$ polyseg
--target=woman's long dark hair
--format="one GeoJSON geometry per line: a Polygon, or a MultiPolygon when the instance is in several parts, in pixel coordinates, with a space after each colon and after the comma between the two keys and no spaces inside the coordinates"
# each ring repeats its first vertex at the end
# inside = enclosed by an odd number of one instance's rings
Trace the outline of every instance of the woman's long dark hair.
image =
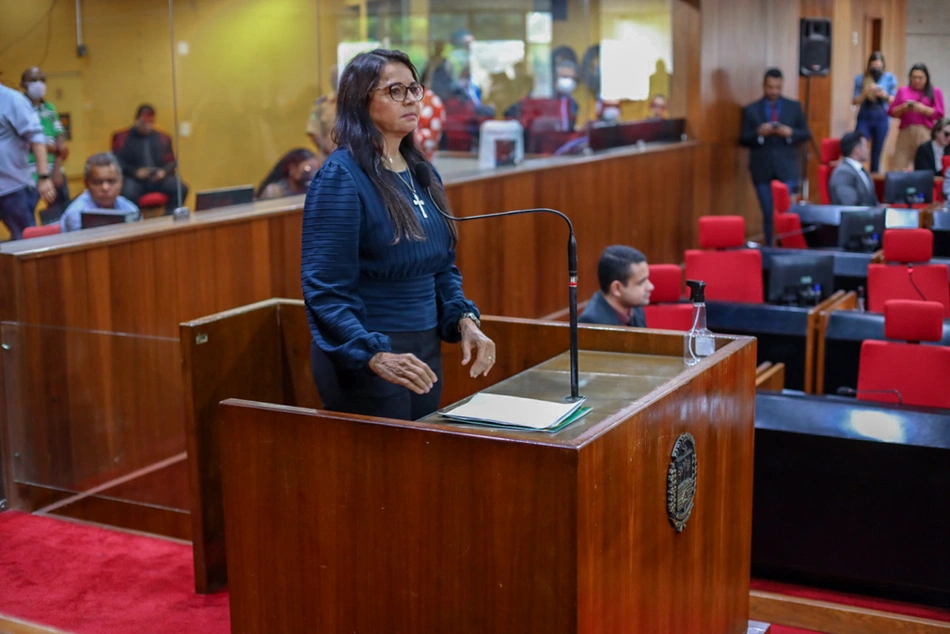
{"type": "Polygon", "coordinates": [[[934,90],[932,85],[928,68],[924,63],[915,63],[910,69],[908,76],[915,71],[920,71],[924,73],[927,79],[926,85],[922,91],[925,97],[934,100],[934,90]]]}
{"type": "Polygon", "coordinates": [[[302,148],[296,148],[286,153],[275,165],[259,185],[255,193],[255,197],[258,198],[262,195],[266,187],[288,177],[290,168],[312,158],[315,158],[315,154],[309,150],[302,148]]]}
{"type": "MultiPolygon", "coordinates": [[[[402,64],[410,70],[415,81],[418,81],[418,72],[406,54],[397,50],[377,49],[356,55],[347,65],[340,78],[337,96],[337,112],[332,138],[338,147],[347,149],[380,193],[395,230],[394,244],[404,237],[411,240],[425,240],[425,235],[414,210],[398,185],[398,176],[386,168],[383,161],[385,140],[370,118],[369,105],[384,68],[389,64],[402,64]]],[[[425,154],[414,144],[413,133],[409,133],[400,141],[399,152],[407,162],[411,175],[419,162],[426,162],[425,154]]],[[[435,203],[447,213],[451,213],[444,189],[437,179],[433,179],[430,192],[435,203]]],[[[454,222],[447,221],[453,247],[457,239],[457,230],[454,222]]]]}

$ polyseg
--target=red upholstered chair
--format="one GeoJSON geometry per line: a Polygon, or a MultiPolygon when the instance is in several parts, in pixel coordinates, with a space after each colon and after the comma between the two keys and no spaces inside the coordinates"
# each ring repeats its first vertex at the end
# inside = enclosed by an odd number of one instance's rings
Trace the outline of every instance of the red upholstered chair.
{"type": "Polygon", "coordinates": [[[168,198],[165,194],[158,192],[151,192],[143,195],[139,198],[138,205],[140,209],[142,217],[146,219],[163,215],[165,212],[165,206],[168,202],[168,198]]]}
{"type": "Polygon", "coordinates": [[[800,218],[797,214],[788,213],[791,207],[791,197],[787,187],[782,181],[774,180],[770,183],[773,200],[773,219],[774,235],[785,235],[777,240],[782,247],[791,248],[807,248],[807,244],[803,236],[800,232],[802,228],[800,218]]]}
{"type": "Polygon", "coordinates": [[[34,227],[28,227],[23,230],[22,234],[22,238],[25,239],[58,234],[61,232],[61,227],[59,223],[54,223],[46,225],[34,227]]]}
{"type": "Polygon", "coordinates": [[[857,399],[899,403],[898,395],[886,392],[895,389],[904,405],[950,408],[950,393],[945,382],[950,375],[950,347],[944,346],[921,345],[916,342],[941,340],[944,322],[944,307],[937,302],[905,300],[890,300],[884,305],[885,335],[888,339],[903,340],[911,343],[899,343],[890,341],[864,340],[861,348],[857,389],[857,399]]]}
{"type": "MultiPolygon", "coordinates": [[[[943,193],[943,181],[939,179],[935,180],[934,195],[934,201],[936,202],[945,200],[943,193]]],[[[942,159],[941,175],[944,175],[944,179],[946,177],[947,171],[950,167],[950,156],[944,156],[942,159]]]]}
{"type": "Polygon", "coordinates": [[[650,281],[654,285],[649,304],[644,309],[647,326],[653,328],[688,331],[692,324],[692,304],[681,302],[684,295],[683,273],[680,265],[670,264],[649,264],[649,271],[650,281]]]}
{"type": "Polygon", "coordinates": [[[841,156],[840,149],[840,140],[835,138],[826,138],[821,140],[820,149],[820,162],[818,168],[817,176],[819,187],[820,204],[830,204],[830,193],[828,185],[831,175],[835,166],[834,163],[840,160],[841,156]]]}
{"type": "Polygon", "coordinates": [[[945,314],[950,318],[950,270],[945,264],[926,264],[931,259],[933,251],[933,233],[926,229],[896,229],[885,231],[883,239],[883,253],[885,264],[869,264],[868,271],[867,304],[869,312],[883,312],[886,301],[897,299],[934,301],[944,306],[945,314]]]}
{"type": "Polygon", "coordinates": [[[762,259],[760,250],[746,248],[745,221],[742,216],[704,216],[699,219],[699,236],[701,249],[686,250],[685,255],[685,278],[706,281],[706,295],[707,300],[755,303],[763,303],[762,259]]]}

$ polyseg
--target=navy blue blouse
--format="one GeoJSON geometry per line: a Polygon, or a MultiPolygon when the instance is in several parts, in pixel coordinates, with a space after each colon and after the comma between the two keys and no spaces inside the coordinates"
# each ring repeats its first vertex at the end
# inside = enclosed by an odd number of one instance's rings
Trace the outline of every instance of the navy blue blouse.
{"type": "MultiPolygon", "coordinates": [[[[447,221],[435,211],[435,204],[417,182],[413,181],[416,191],[425,203],[425,217],[415,206],[426,240],[410,240],[404,236],[394,244],[394,229],[381,196],[347,149],[337,149],[327,160],[311,182],[304,208],[302,247],[302,286],[311,332],[316,343],[331,359],[336,366],[351,371],[364,370],[373,354],[391,350],[389,337],[384,332],[415,332],[438,328],[443,341],[459,341],[458,320],[466,312],[478,313],[475,305],[464,297],[447,221]]],[[[403,181],[401,187],[408,199],[412,200],[408,185],[403,181]]],[[[409,171],[401,173],[404,179],[409,179],[409,171]]]]}

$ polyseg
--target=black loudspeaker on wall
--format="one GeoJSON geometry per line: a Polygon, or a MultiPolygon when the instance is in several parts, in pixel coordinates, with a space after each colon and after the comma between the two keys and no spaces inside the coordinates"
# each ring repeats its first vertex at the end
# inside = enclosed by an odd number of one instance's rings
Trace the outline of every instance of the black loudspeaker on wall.
{"type": "Polygon", "coordinates": [[[831,57],[831,21],[826,19],[820,19],[802,18],[800,22],[800,76],[826,76],[830,73],[831,57]]]}

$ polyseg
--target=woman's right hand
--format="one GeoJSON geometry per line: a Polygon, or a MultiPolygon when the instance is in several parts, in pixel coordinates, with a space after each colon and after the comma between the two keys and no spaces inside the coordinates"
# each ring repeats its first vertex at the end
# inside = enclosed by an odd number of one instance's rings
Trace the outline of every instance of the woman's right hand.
{"type": "Polygon", "coordinates": [[[397,354],[386,352],[378,352],[370,359],[369,366],[372,371],[385,380],[404,387],[418,394],[424,394],[430,391],[433,385],[438,379],[429,366],[411,353],[397,354]]]}

